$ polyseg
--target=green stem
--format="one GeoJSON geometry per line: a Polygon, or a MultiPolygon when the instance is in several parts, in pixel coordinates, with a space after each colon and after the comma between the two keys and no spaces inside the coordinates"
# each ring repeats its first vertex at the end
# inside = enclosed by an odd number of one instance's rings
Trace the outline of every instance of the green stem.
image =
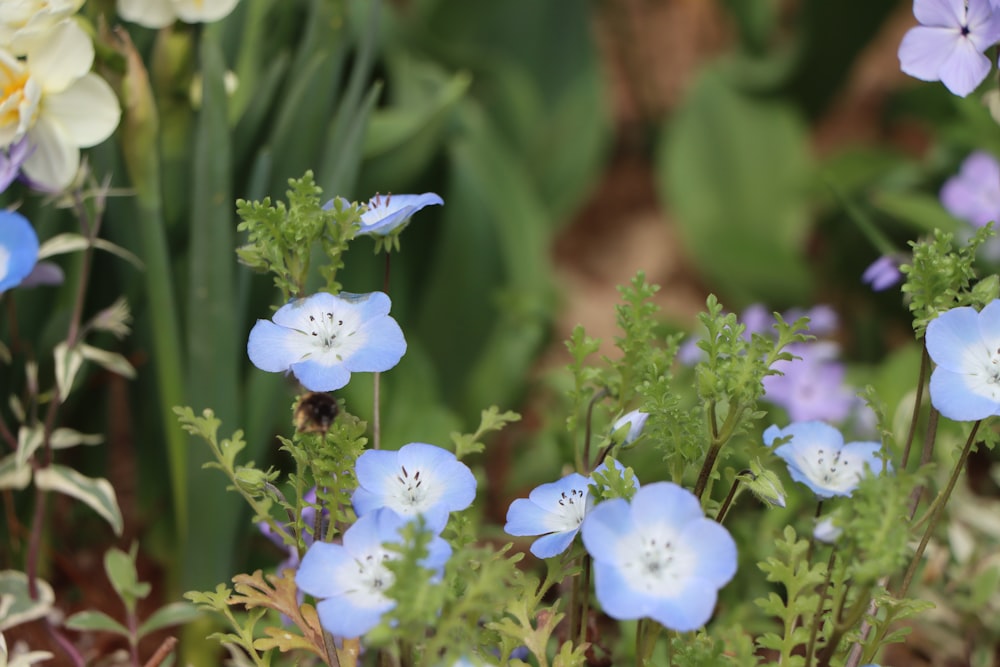
{"type": "Polygon", "coordinates": [[[716,522],[720,524],[724,522],[729,509],[737,494],[741,482],[740,478],[744,475],[752,475],[752,471],[745,469],[736,475],[729,492],[716,515],[716,522]]]}
{"type": "Polygon", "coordinates": [[[916,394],[909,428],[900,464],[902,468],[906,468],[919,419],[920,409],[926,377],[929,365],[929,357],[926,350],[926,345],[922,349],[921,362],[916,389],[916,394]]]}
{"type": "Polygon", "coordinates": [[[742,412],[742,408],[738,406],[732,406],[728,412],[726,419],[721,428],[717,428],[717,418],[715,412],[715,406],[714,401],[709,407],[709,427],[713,437],[711,445],[701,469],[694,490],[694,495],[701,500],[713,470],[719,453],[723,445],[731,438],[737,424],[739,416],[742,412]]]}
{"type": "Polygon", "coordinates": [[[813,663],[813,659],[820,626],[823,624],[823,607],[829,594],[831,578],[836,556],[836,550],[834,547],[831,552],[828,562],[826,575],[818,602],[816,612],[812,621],[809,641],[807,647],[805,666],[810,667],[813,663]]]}
{"type": "Polygon", "coordinates": [[[958,478],[965,466],[968,456],[975,441],[975,437],[982,420],[978,420],[974,425],[968,437],[964,447],[945,488],[940,493],[934,503],[938,505],[930,519],[919,544],[907,569],[900,588],[896,594],[897,598],[905,597],[922,557],[922,555],[937,524],[946,502],[953,490],[958,478]]]}
{"type": "Polygon", "coordinates": [[[581,472],[586,474],[592,471],[601,461],[590,462],[590,456],[592,425],[592,416],[593,410],[597,402],[608,395],[608,388],[602,388],[593,396],[588,405],[585,422],[584,446],[583,451],[583,463],[587,468],[581,472]]]}

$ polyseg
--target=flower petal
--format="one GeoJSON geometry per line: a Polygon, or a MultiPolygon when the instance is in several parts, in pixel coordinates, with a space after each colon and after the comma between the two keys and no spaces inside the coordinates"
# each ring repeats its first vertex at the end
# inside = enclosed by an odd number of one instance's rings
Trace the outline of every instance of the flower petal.
{"type": "Polygon", "coordinates": [[[29,221],[19,213],[0,209],[0,293],[20,284],[25,277],[29,275],[37,261],[39,246],[37,235],[29,221]]]}
{"type": "Polygon", "coordinates": [[[545,535],[534,541],[529,550],[532,554],[541,559],[551,558],[564,552],[569,546],[580,529],[565,531],[545,535]]]}
{"type": "Polygon", "coordinates": [[[99,144],[112,135],[120,122],[121,110],[117,97],[108,83],[97,74],[87,73],[61,92],[47,95],[44,104],[44,113],[60,124],[71,141],[78,147],[89,147],[99,144]]]}
{"type": "Polygon", "coordinates": [[[361,604],[362,600],[369,603],[370,597],[350,596],[345,595],[326,599],[316,604],[316,610],[319,616],[322,627],[336,637],[350,638],[359,637],[377,626],[383,614],[395,607],[396,602],[388,598],[379,604],[361,604]]]}
{"type": "Polygon", "coordinates": [[[968,382],[970,375],[954,372],[939,366],[932,374],[929,387],[932,405],[945,417],[957,421],[974,421],[1000,413],[1000,403],[971,389],[968,382]]]}
{"type": "Polygon", "coordinates": [[[174,9],[181,20],[188,23],[205,23],[217,21],[224,18],[230,14],[239,0],[173,0],[174,9]]]}
{"type": "Polygon", "coordinates": [[[581,527],[582,540],[589,554],[596,560],[612,563],[616,562],[618,557],[617,544],[623,537],[633,532],[634,528],[628,501],[619,498],[607,500],[596,505],[587,515],[581,527]]]}
{"type": "Polygon", "coordinates": [[[980,369],[979,360],[988,358],[989,352],[981,339],[979,321],[979,313],[971,307],[957,307],[940,314],[928,324],[925,336],[926,345],[930,358],[941,368],[960,373],[980,369]]]}
{"type": "Polygon", "coordinates": [[[118,0],[117,7],[119,16],[126,21],[136,23],[144,27],[156,29],[168,26],[174,22],[177,18],[172,0],[118,0]]]}
{"type": "Polygon", "coordinates": [[[918,26],[907,32],[900,45],[898,52],[901,70],[908,75],[924,81],[937,81],[941,79],[941,72],[961,38],[959,29],[918,26]]]}
{"type": "Polygon", "coordinates": [[[17,49],[27,54],[27,62],[32,76],[40,82],[45,93],[49,94],[61,91],[90,71],[94,56],[94,48],[92,40],[75,20],[67,19],[58,23],[47,30],[27,33],[18,40],[17,49]]]}
{"type": "Polygon", "coordinates": [[[991,68],[991,62],[989,58],[979,51],[971,39],[960,39],[956,44],[942,65],[940,71],[940,80],[953,94],[964,97],[972,93],[987,76],[991,68]]]}
{"type": "Polygon", "coordinates": [[[914,0],[913,11],[915,17],[922,25],[959,28],[964,22],[965,16],[965,0],[914,0]]]}
{"type": "Polygon", "coordinates": [[[80,157],[79,149],[65,133],[62,127],[54,123],[43,113],[28,132],[28,140],[32,147],[32,151],[23,164],[22,171],[30,181],[41,189],[58,192],[71,183],[78,169],[80,157]]]}

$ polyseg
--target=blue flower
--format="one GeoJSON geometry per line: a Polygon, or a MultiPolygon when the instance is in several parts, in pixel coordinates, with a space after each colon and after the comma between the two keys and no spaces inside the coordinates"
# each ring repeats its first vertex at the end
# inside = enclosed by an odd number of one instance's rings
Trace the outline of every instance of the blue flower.
{"type": "Polygon", "coordinates": [[[973,92],[989,73],[992,64],[984,52],[1000,39],[1000,17],[994,14],[989,0],[914,0],[913,11],[920,25],[909,30],[900,44],[898,55],[902,72],[924,81],[941,81],[953,94],[964,97],[973,92]]]}
{"type": "MultiPolygon", "coordinates": [[[[322,627],[335,636],[349,638],[361,636],[376,626],[384,613],[395,607],[396,602],[384,594],[394,581],[394,575],[385,565],[386,561],[398,558],[398,554],[385,548],[386,543],[401,544],[400,528],[409,521],[386,507],[359,518],[344,534],[342,544],[315,542],[305,554],[294,580],[300,590],[320,600],[316,606],[322,627]]],[[[434,537],[428,546],[428,555],[420,562],[423,567],[442,573],[444,566],[451,554],[451,547],[441,537],[434,537]]]]}
{"type": "Polygon", "coordinates": [[[939,315],[927,325],[925,340],[928,353],[937,366],[930,377],[930,393],[932,405],[945,417],[958,421],[973,421],[1000,414],[1000,301],[994,300],[979,312],[969,307],[954,308],[939,315]]]}
{"type": "Polygon", "coordinates": [[[352,372],[379,372],[389,370],[397,364],[406,350],[406,342],[398,323],[388,315],[391,303],[389,297],[381,292],[362,294],[341,293],[337,295],[322,292],[302,299],[293,300],[275,312],[272,321],[258,320],[250,333],[247,348],[249,358],[261,370],[272,372],[292,372],[302,385],[311,391],[332,391],[347,385],[352,372]]]}
{"type": "Polygon", "coordinates": [[[33,228],[26,218],[20,214],[12,211],[0,210],[0,293],[20,284],[31,272],[37,261],[39,249],[38,238],[33,228]]]}
{"type": "Polygon", "coordinates": [[[875,474],[882,473],[883,461],[878,455],[882,445],[876,442],[853,442],[845,444],[842,435],[836,428],[819,421],[794,422],[783,430],[772,424],[763,434],[764,443],[770,447],[778,438],[791,438],[786,443],[777,447],[773,452],[786,462],[792,479],[806,485],[821,499],[837,496],[850,496],[860,480],[866,473],[866,465],[875,474]]]}
{"type": "Polygon", "coordinates": [[[543,535],[531,545],[530,552],[539,558],[550,558],[565,551],[579,531],[585,517],[593,504],[589,490],[590,478],[577,473],[573,473],[557,481],[540,485],[531,491],[528,498],[520,498],[513,501],[508,510],[504,532],[513,536],[543,535]]]}
{"type": "Polygon", "coordinates": [[[405,517],[423,516],[428,527],[437,533],[446,525],[450,512],[462,510],[470,506],[475,497],[476,481],[470,469],[446,449],[423,443],[409,443],[397,451],[368,450],[357,459],[355,471],[359,486],[351,499],[357,516],[363,516],[379,508],[386,507],[405,517]]]}
{"type": "Polygon", "coordinates": [[[896,257],[889,255],[882,255],[866,268],[862,276],[862,282],[871,286],[873,291],[882,291],[902,282],[903,276],[899,269],[900,263],[896,257]]]}
{"type": "Polygon", "coordinates": [[[582,527],[582,536],[585,547],[593,559],[596,595],[606,613],[611,617],[622,620],[648,617],[675,631],[692,631],[702,626],[710,619],[715,606],[718,590],[735,576],[737,562],[736,544],[724,526],[705,518],[698,499],[690,492],[672,483],[659,481],[638,490],[631,503],[621,499],[606,500],[589,511],[582,527]]]}
{"type": "Polygon", "coordinates": [[[404,226],[413,215],[424,207],[431,205],[443,205],[443,199],[435,193],[425,193],[418,195],[377,195],[368,201],[366,212],[361,215],[361,229],[358,234],[366,235],[385,236],[404,226]]]}
{"type": "Polygon", "coordinates": [[[630,445],[641,435],[649,415],[645,412],[638,410],[632,410],[616,420],[612,426],[611,432],[614,433],[628,425],[628,430],[621,445],[630,445]]]}

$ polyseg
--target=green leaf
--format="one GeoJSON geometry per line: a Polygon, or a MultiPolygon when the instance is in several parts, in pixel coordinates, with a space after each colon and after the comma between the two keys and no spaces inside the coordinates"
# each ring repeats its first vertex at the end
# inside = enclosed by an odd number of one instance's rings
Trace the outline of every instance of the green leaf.
{"type": "Polygon", "coordinates": [[[80,445],[96,445],[104,442],[104,436],[101,434],[85,434],[69,428],[62,427],[54,429],[50,437],[50,444],[53,449],[66,449],[80,445]]]}
{"type": "Polygon", "coordinates": [[[98,348],[87,344],[81,343],[73,349],[78,350],[82,357],[99,365],[109,371],[128,379],[134,379],[137,373],[131,364],[123,355],[98,348]]]}
{"type": "Polygon", "coordinates": [[[708,68],[697,80],[658,149],[657,174],[660,195],[666,206],[676,214],[679,230],[685,245],[713,283],[726,293],[728,301],[751,302],[766,294],[771,301],[800,302],[809,295],[810,277],[802,250],[808,229],[807,189],[811,166],[808,156],[808,136],[803,122],[790,105],[747,97],[716,71],[708,68]]]}
{"type": "Polygon", "coordinates": [[[74,380],[85,358],[77,345],[70,349],[65,342],[58,343],[53,351],[55,363],[55,377],[58,391],[61,399],[65,400],[69,395],[74,380]]]}
{"type": "Polygon", "coordinates": [[[34,453],[43,444],[44,438],[44,428],[40,423],[32,427],[22,426],[18,432],[18,446],[16,452],[16,457],[15,466],[18,468],[25,467],[30,460],[34,453]]]}
{"type": "Polygon", "coordinates": [[[53,465],[38,469],[35,473],[35,482],[38,488],[48,491],[55,491],[75,498],[91,507],[110,524],[116,535],[121,536],[123,528],[123,521],[114,490],[110,483],[102,478],[89,478],[68,467],[59,465],[53,465]]]}
{"type": "Polygon", "coordinates": [[[31,470],[30,466],[18,464],[16,453],[7,456],[0,460],[0,489],[11,489],[20,490],[26,488],[31,480],[31,470]]]}
{"type": "Polygon", "coordinates": [[[105,571],[114,589],[125,604],[127,608],[134,609],[137,600],[147,597],[151,589],[150,583],[139,582],[135,563],[134,556],[116,548],[111,548],[105,553],[104,562],[105,571]]]}
{"type": "Polygon", "coordinates": [[[29,593],[27,574],[13,570],[0,571],[0,631],[43,617],[54,607],[54,591],[46,581],[36,578],[37,598],[33,599],[29,593]]]}
{"type": "Polygon", "coordinates": [[[130,633],[126,627],[103,612],[97,611],[81,611],[69,617],[66,621],[65,626],[70,629],[80,631],[99,631],[108,632],[120,635],[124,637],[129,637],[130,633]]]}
{"type": "Polygon", "coordinates": [[[163,628],[189,623],[199,618],[202,614],[194,605],[183,602],[174,602],[158,609],[137,629],[139,638],[163,628]]]}

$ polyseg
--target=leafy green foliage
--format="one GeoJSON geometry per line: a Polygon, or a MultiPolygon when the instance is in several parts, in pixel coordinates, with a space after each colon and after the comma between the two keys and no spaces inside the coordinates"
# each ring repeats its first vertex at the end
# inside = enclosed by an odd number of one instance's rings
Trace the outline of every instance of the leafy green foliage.
{"type": "Polygon", "coordinates": [[[913,254],[911,263],[899,267],[906,278],[902,291],[909,296],[909,308],[913,316],[913,327],[918,339],[923,337],[927,324],[942,312],[958,306],[972,306],[978,309],[998,296],[998,284],[996,275],[977,284],[974,263],[977,249],[994,233],[991,225],[977,230],[966,245],[956,248],[953,234],[936,230],[932,239],[911,243],[913,254]]]}
{"type": "Polygon", "coordinates": [[[454,446],[456,458],[460,460],[470,454],[481,453],[486,447],[481,441],[487,434],[502,430],[506,425],[520,420],[520,415],[512,411],[500,412],[496,405],[481,412],[480,425],[473,434],[461,434],[454,432],[450,435],[454,446]]]}

